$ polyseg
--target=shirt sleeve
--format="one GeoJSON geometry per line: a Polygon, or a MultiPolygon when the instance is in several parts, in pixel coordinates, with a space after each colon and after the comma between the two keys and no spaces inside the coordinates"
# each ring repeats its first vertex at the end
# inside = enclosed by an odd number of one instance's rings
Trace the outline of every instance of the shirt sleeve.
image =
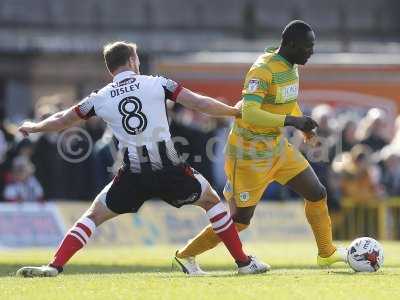
{"type": "Polygon", "coordinates": [[[269,87],[271,86],[272,74],[265,66],[256,66],[251,69],[247,75],[242,93],[244,101],[242,108],[242,119],[246,122],[258,126],[271,128],[272,127],[284,127],[286,115],[274,114],[261,109],[262,104],[265,97],[268,93],[269,87]]]}
{"type": "Polygon", "coordinates": [[[250,101],[257,102],[261,104],[268,93],[269,89],[271,85],[272,78],[272,74],[266,67],[262,66],[257,66],[251,68],[246,77],[242,93],[244,101],[250,101]]]}
{"type": "Polygon", "coordinates": [[[96,116],[95,109],[95,102],[98,97],[99,97],[96,90],[88,96],[82,100],[76,105],[75,105],[74,109],[78,116],[83,119],[86,120],[94,116],[96,116]]]}
{"type": "Polygon", "coordinates": [[[284,123],[285,121],[286,115],[274,114],[261,109],[260,108],[260,104],[254,101],[248,101],[243,104],[242,110],[242,119],[246,122],[253,125],[271,128],[280,127],[284,127],[284,123]]]}
{"type": "Polygon", "coordinates": [[[160,76],[158,78],[164,90],[165,94],[165,99],[169,99],[175,102],[177,97],[181,90],[182,90],[183,86],[182,84],[175,81],[171,79],[160,76]]]}

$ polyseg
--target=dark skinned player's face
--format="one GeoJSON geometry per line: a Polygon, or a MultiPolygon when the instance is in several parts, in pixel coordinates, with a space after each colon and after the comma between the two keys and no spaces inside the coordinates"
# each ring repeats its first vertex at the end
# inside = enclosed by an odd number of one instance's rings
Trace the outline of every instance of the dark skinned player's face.
{"type": "Polygon", "coordinates": [[[294,63],[301,65],[305,65],[313,53],[314,51],[315,35],[313,31],[307,31],[303,37],[294,42],[293,49],[293,53],[294,63]]]}

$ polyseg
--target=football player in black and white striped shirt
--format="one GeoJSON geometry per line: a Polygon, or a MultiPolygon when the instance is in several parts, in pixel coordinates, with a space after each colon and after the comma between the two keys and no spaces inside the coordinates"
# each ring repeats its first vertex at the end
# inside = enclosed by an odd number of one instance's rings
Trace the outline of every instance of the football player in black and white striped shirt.
{"type": "MultiPolygon", "coordinates": [[[[173,80],[162,77],[141,75],[139,71],[139,61],[135,43],[117,42],[105,46],[103,52],[106,65],[114,80],[100,90],[91,94],[75,106],[57,113],[38,123],[25,121],[19,129],[24,135],[37,132],[59,131],[70,127],[82,120],[97,116],[104,120],[113,133],[118,142],[118,146],[124,155],[124,163],[116,177],[99,193],[90,207],[67,233],[49,265],[40,267],[24,267],[17,271],[17,275],[28,277],[42,276],[57,276],[71,257],[88,242],[97,227],[104,222],[121,214],[137,212],[143,203],[152,198],[159,198],[173,206],[178,207],[188,204],[200,206],[205,210],[215,232],[225,244],[238,266],[238,272],[244,274],[267,272],[269,266],[244,253],[241,242],[229,212],[219,198],[217,194],[204,177],[182,161],[174,146],[169,129],[166,108],[167,99],[180,103],[186,107],[214,116],[227,116],[236,117],[240,115],[240,109],[222,103],[212,98],[200,95],[189,90],[173,80]]],[[[183,271],[191,275],[200,275],[205,274],[194,261],[176,261],[183,271]]]]}

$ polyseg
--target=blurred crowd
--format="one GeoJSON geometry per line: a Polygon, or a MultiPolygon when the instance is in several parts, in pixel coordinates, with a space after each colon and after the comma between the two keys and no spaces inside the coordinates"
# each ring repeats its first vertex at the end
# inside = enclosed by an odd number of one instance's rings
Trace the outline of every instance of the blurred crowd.
{"type": "MultiPolygon", "coordinates": [[[[319,105],[308,112],[319,123],[317,146],[312,147],[305,143],[300,132],[288,129],[286,133],[290,141],[301,150],[310,162],[321,181],[327,187],[329,208],[337,211],[345,201],[360,202],[380,201],[393,196],[400,196],[400,116],[391,121],[382,109],[374,108],[362,113],[355,110],[339,110],[327,105],[319,105]]],[[[0,201],[13,202],[35,202],[61,200],[90,200],[112,179],[122,160],[117,150],[112,135],[101,120],[94,118],[80,125],[87,132],[93,147],[88,157],[78,162],[66,160],[60,153],[59,133],[36,134],[24,139],[17,131],[17,125],[8,123],[1,117],[0,128],[0,201]]],[[[229,120],[217,119],[185,109],[179,105],[174,105],[168,108],[172,135],[178,138],[176,144],[180,152],[185,154],[188,162],[208,179],[220,194],[225,183],[223,150],[230,126],[229,120]]],[[[36,103],[32,117],[36,120],[41,120],[52,114],[65,108],[61,96],[44,97],[36,103]]],[[[272,183],[265,194],[263,199],[284,200],[297,197],[290,190],[272,183]]],[[[87,141],[78,139],[70,146],[72,150],[82,148],[87,141]]]]}
{"type": "Polygon", "coordinates": [[[310,147],[301,142],[300,148],[310,162],[321,181],[328,189],[328,202],[331,209],[339,209],[342,203],[348,201],[359,203],[378,201],[400,195],[400,116],[395,120],[390,120],[388,115],[382,109],[372,108],[362,114],[352,110],[335,110],[327,105],[319,105],[311,110],[311,115],[319,124],[317,131],[319,143],[316,147],[310,147]]]}

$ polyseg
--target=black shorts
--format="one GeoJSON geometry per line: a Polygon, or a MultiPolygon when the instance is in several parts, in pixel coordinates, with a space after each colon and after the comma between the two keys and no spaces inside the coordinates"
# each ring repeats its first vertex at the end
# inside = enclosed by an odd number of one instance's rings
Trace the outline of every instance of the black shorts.
{"type": "Polygon", "coordinates": [[[109,185],[108,184],[98,196],[103,196],[106,192],[104,201],[107,207],[114,212],[119,214],[137,212],[144,202],[151,199],[156,198],[160,199],[175,207],[179,207],[196,202],[200,198],[202,191],[202,183],[207,182],[202,175],[188,165],[179,165],[170,167],[149,173],[133,173],[126,169],[121,169],[118,174],[109,185]]]}

